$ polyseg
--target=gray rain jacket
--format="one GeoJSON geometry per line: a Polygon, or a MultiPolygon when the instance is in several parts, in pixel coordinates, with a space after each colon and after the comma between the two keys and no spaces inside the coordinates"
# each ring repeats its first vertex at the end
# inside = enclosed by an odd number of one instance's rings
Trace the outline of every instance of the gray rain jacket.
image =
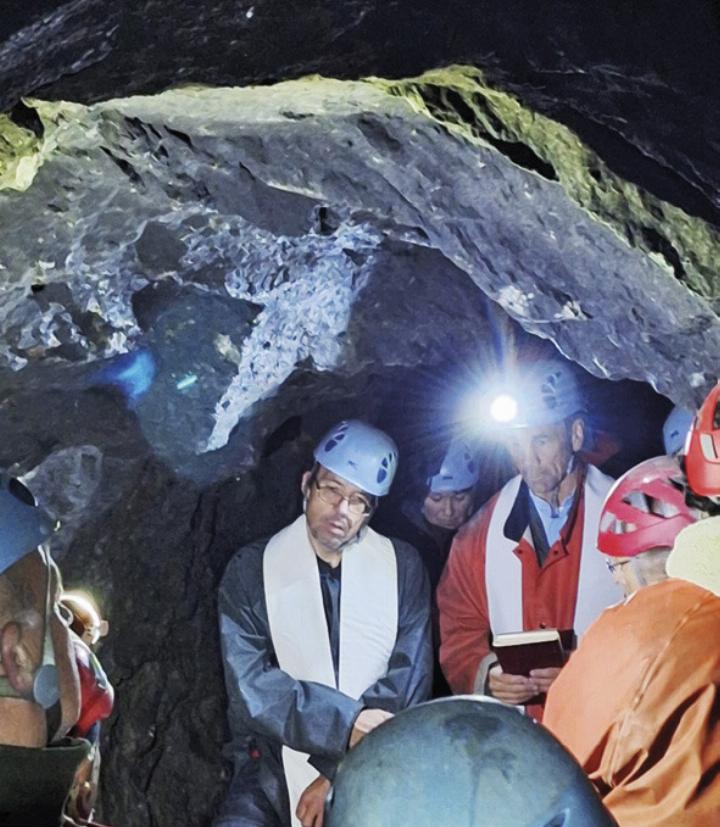
{"type": "MultiPolygon", "coordinates": [[[[430,594],[426,575],[418,553],[408,544],[392,539],[397,561],[398,600],[398,631],[386,674],[356,700],[334,688],[316,682],[296,680],[278,667],[271,638],[263,582],[263,559],[267,539],[245,546],[231,559],[221,583],[219,595],[219,620],[223,653],[235,773],[224,816],[243,816],[239,809],[255,810],[258,792],[262,792],[284,825],[290,823],[289,802],[281,755],[282,745],[311,754],[310,763],[325,776],[333,777],[336,765],[345,753],[356,715],[365,707],[379,708],[394,713],[428,698],[432,677],[432,654],[430,624],[430,594]],[[260,757],[248,757],[248,744],[254,740],[260,757]]],[[[218,822],[225,824],[261,823],[253,821],[234,820],[218,822]]]]}

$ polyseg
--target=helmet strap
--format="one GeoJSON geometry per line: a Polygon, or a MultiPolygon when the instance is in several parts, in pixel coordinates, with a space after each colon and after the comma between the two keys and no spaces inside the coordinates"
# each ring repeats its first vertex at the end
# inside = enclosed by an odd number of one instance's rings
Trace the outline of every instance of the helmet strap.
{"type": "Polygon", "coordinates": [[[44,546],[40,546],[39,550],[46,565],[46,587],[43,628],[43,644],[42,661],[34,676],[33,683],[33,700],[44,709],[48,709],[58,702],[60,694],[58,677],[52,638],[51,620],[52,614],[51,588],[52,580],[52,560],[44,546]]]}

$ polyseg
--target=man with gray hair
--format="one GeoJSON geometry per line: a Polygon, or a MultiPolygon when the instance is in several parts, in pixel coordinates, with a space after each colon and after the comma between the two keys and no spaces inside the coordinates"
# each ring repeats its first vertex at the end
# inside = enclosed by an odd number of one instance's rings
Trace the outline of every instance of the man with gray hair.
{"type": "Polygon", "coordinates": [[[440,662],[454,693],[484,692],[506,703],[528,705],[528,712],[538,718],[542,715],[541,698],[557,676],[559,668],[535,669],[528,675],[504,674],[491,650],[492,634],[547,628],[581,632],[617,597],[595,548],[600,507],[613,480],[579,458],[585,435],[585,406],[575,378],[568,365],[554,360],[522,365],[509,389],[513,393],[498,396],[488,408],[500,423],[499,435],[519,473],[462,528],[456,537],[437,593],[441,635],[440,662]]]}

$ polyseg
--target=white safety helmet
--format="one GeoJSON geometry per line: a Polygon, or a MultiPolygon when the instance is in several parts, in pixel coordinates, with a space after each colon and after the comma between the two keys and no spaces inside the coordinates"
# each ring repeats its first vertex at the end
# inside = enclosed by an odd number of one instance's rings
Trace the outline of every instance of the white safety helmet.
{"type": "Polygon", "coordinates": [[[346,420],[337,424],[324,436],[315,449],[314,458],[321,465],[369,494],[376,496],[385,496],[389,491],[398,465],[398,450],[394,441],[382,431],[358,420],[346,420]]]}
{"type": "Polygon", "coordinates": [[[666,571],[669,577],[686,580],[714,593],[720,598],[720,556],[717,551],[720,546],[720,516],[713,516],[684,527],[676,536],[673,549],[666,563],[666,571]]]}
{"type": "Polygon", "coordinates": [[[472,487],[476,484],[479,478],[479,468],[478,463],[467,442],[459,438],[452,440],[437,472],[428,479],[428,486],[430,493],[442,493],[463,491],[472,487]]]}

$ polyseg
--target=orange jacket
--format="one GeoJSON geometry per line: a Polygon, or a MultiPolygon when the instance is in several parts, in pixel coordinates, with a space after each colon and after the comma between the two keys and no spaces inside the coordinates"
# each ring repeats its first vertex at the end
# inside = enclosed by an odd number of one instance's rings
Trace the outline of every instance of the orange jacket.
{"type": "Polygon", "coordinates": [[[682,580],[670,580],[638,590],[627,602],[606,610],[587,632],[580,645],[549,691],[543,722],[581,763],[621,827],[711,827],[720,823],[720,597],[682,580]]]}
{"type": "MultiPolygon", "coordinates": [[[[437,591],[441,636],[440,663],[450,686],[456,694],[472,692],[480,661],[489,653],[491,632],[485,583],[485,559],[489,525],[499,495],[495,495],[456,536],[446,567],[437,591]]],[[[558,540],[551,548],[544,565],[540,569],[534,550],[526,538],[521,539],[514,552],[521,562],[522,576],[523,629],[546,628],[569,629],[573,627],[582,543],[584,507],[583,488],[580,484],[578,497],[558,540]]],[[[537,718],[542,711],[539,706],[528,709],[537,718]]]]}

